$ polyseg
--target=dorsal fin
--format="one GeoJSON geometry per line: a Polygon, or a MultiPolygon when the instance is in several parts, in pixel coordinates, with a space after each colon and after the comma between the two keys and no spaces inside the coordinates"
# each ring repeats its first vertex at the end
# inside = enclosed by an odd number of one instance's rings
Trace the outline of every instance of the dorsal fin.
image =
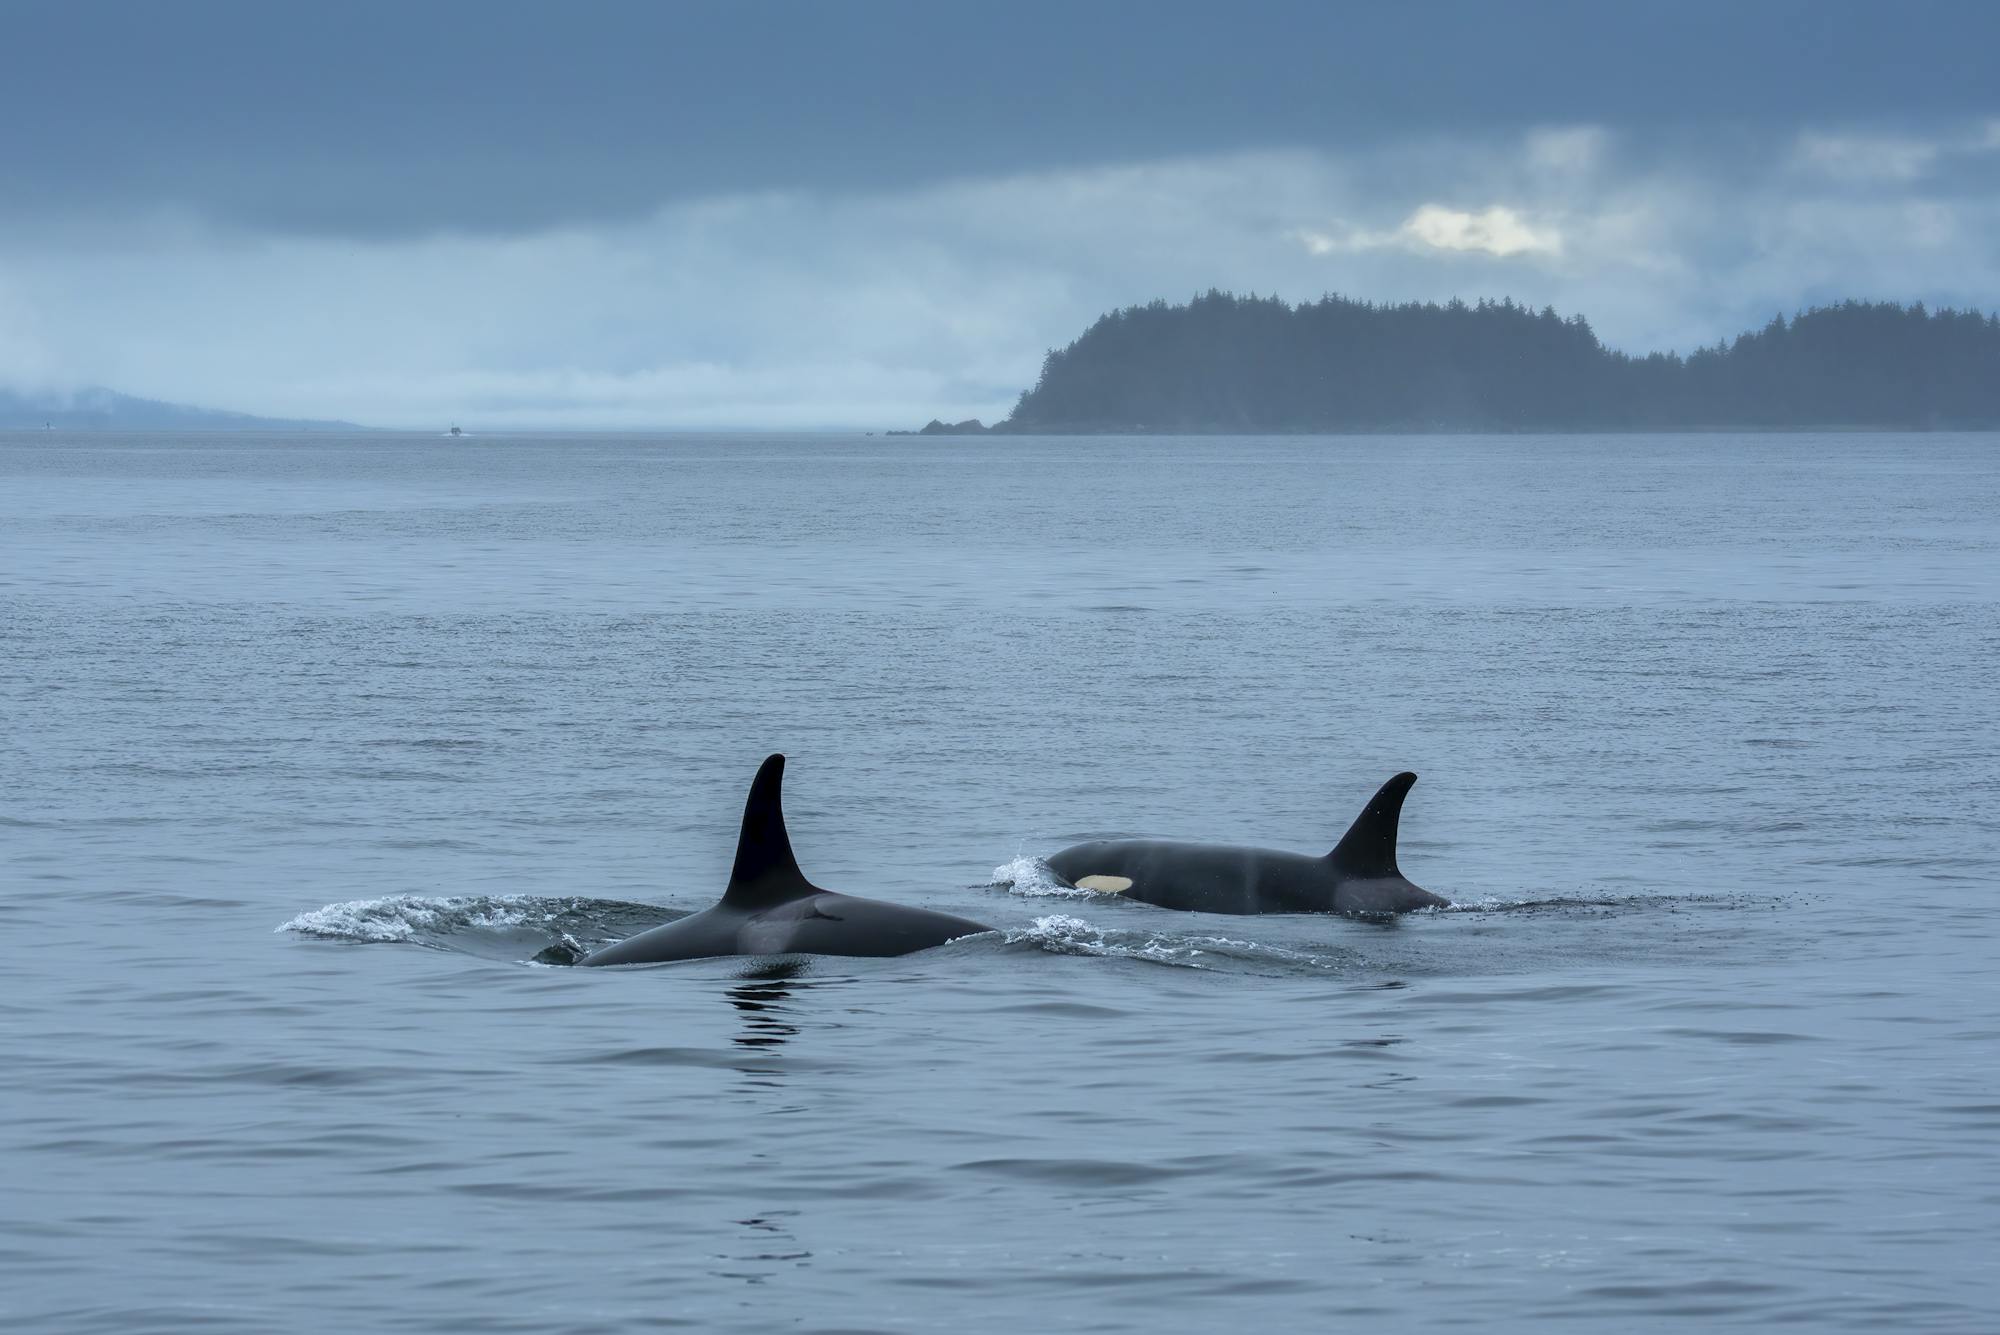
{"type": "Polygon", "coordinates": [[[745,805],[732,874],[722,900],[725,905],[747,908],[763,907],[819,892],[802,875],[791,848],[782,810],[781,793],[785,757],[774,753],[764,761],[754,780],[745,805]]]}
{"type": "Polygon", "coordinates": [[[1395,855],[1400,814],[1405,798],[1418,777],[1413,772],[1402,772],[1384,783],[1328,856],[1338,874],[1344,877],[1369,879],[1400,876],[1395,855]]]}

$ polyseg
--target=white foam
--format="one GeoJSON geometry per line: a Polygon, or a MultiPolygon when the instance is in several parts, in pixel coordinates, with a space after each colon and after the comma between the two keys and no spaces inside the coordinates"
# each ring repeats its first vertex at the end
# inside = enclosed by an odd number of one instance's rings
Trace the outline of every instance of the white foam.
{"type": "Polygon", "coordinates": [[[589,948],[567,932],[561,932],[557,941],[534,957],[524,962],[530,967],[539,968],[571,967],[589,953],[589,948]]]}
{"type": "Polygon", "coordinates": [[[1010,893],[1029,898],[1102,898],[1099,892],[1072,886],[1063,881],[1041,858],[1023,855],[995,868],[992,874],[992,885],[1006,887],[1010,893]]]}
{"type": "Polygon", "coordinates": [[[524,896],[459,896],[433,897],[402,895],[332,904],[300,914],[276,928],[276,932],[293,932],[318,938],[370,942],[409,942],[421,931],[432,932],[462,928],[512,928],[531,921],[546,922],[550,917],[546,901],[524,896]]]}
{"type": "Polygon", "coordinates": [[[1007,932],[1004,939],[1011,944],[1030,944],[1055,954],[1141,959],[1153,962],[1198,968],[1209,967],[1196,961],[1207,952],[1182,939],[1178,940],[1158,935],[1147,935],[1141,940],[1134,934],[1117,934],[1135,939],[1119,941],[1087,921],[1068,914],[1057,914],[1036,918],[1030,927],[1007,932]]]}
{"type": "Polygon", "coordinates": [[[1430,912],[1439,913],[1462,912],[1487,912],[1517,907],[1532,901],[1524,898],[1506,898],[1494,895],[1478,898],[1456,898],[1446,906],[1431,906],[1410,912],[1430,912]]]}

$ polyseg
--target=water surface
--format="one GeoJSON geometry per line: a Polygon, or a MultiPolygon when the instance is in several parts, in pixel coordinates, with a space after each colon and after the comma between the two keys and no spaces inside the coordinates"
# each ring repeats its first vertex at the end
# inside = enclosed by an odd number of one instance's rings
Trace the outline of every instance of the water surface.
{"type": "Polygon", "coordinates": [[[1995,1329],[2000,1212],[2000,816],[2000,439],[1973,435],[893,441],[850,437],[67,437],[0,437],[0,1049],[10,1074],[0,1126],[0,1319],[29,1330],[936,1330],[1206,1331],[1228,1322],[1414,1330],[1995,1329]],[[536,963],[709,903],[722,886],[747,781],[766,751],[786,750],[793,843],[819,883],[976,917],[996,933],[897,961],[723,962],[605,973],[536,963]],[[1384,777],[1421,773],[1404,818],[1403,869],[1460,905],[1384,927],[1319,917],[1211,918],[1059,890],[1034,857],[1081,837],[1153,834],[1327,849],[1384,777]]]}

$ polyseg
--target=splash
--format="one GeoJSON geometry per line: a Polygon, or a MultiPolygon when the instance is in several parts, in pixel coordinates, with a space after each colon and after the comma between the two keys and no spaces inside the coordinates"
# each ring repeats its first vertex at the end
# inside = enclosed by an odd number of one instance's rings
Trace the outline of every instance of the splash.
{"type": "Polygon", "coordinates": [[[576,897],[395,895],[382,898],[335,903],[297,915],[273,930],[317,939],[362,943],[403,943],[509,959],[525,956],[538,963],[571,963],[597,944],[684,915],[654,906],[576,897]]]}
{"type": "Polygon", "coordinates": [[[527,909],[519,907],[523,897],[432,897],[401,895],[377,899],[340,902],[297,915],[273,930],[325,939],[383,943],[415,941],[420,934],[483,925],[514,926],[524,920],[527,909]],[[511,921],[500,920],[511,915],[511,921]]]}
{"type": "Polygon", "coordinates": [[[991,882],[994,886],[1005,887],[1011,894],[1031,898],[1095,899],[1103,897],[1097,892],[1070,885],[1056,874],[1045,861],[1038,857],[1023,855],[993,869],[991,882]]]}

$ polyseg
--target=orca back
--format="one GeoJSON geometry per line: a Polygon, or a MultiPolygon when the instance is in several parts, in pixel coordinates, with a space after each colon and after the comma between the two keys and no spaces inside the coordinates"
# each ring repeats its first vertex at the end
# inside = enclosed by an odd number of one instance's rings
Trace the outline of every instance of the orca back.
{"type": "Polygon", "coordinates": [[[773,753],[760,766],[746,801],[730,880],[720,900],[712,907],[599,949],[580,962],[586,965],[643,964],[734,955],[807,954],[893,957],[992,929],[951,915],[848,896],[816,887],[803,876],[791,847],[782,809],[783,755],[773,753]]]}

